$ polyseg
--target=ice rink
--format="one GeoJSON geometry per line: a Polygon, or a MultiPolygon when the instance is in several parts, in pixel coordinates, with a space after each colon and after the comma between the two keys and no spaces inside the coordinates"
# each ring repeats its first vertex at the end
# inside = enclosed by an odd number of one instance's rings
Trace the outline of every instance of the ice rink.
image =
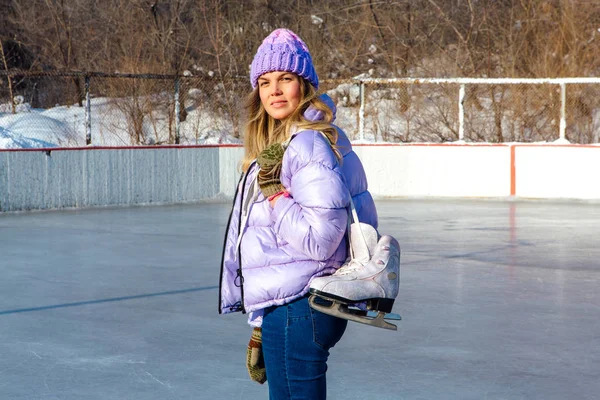
{"type": "MultiPolygon", "coordinates": [[[[380,232],[395,235],[402,247],[401,288],[393,310],[402,316],[397,333],[350,322],[343,340],[331,352],[328,376],[329,400],[370,399],[544,399],[598,399],[600,395],[600,203],[486,200],[379,200],[380,232]]],[[[217,303],[221,250],[230,202],[187,205],[117,208],[0,214],[0,400],[99,400],[268,399],[268,389],[249,380],[245,367],[245,353],[251,330],[242,314],[218,316],[217,303]]]]}

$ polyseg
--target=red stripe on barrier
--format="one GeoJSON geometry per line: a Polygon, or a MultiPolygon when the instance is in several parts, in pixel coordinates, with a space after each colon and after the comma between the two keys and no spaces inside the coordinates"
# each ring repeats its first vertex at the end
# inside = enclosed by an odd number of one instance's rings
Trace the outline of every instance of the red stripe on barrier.
{"type": "Polygon", "coordinates": [[[515,196],[516,194],[516,164],[515,153],[516,146],[511,146],[510,157],[510,196],[515,196]]]}
{"type": "Polygon", "coordinates": [[[510,146],[509,144],[495,143],[454,143],[448,142],[450,143],[352,143],[352,147],[470,147],[474,148],[481,147],[506,147],[510,146]]]}
{"type": "Polygon", "coordinates": [[[557,144],[549,143],[535,144],[517,143],[513,146],[520,147],[536,147],[540,148],[547,147],[555,148],[559,147],[564,148],[593,148],[600,149],[600,145],[598,144],[557,144]]]}
{"type": "MultiPolygon", "coordinates": [[[[448,143],[353,143],[352,147],[463,147],[467,148],[490,147],[510,147],[514,149],[516,147],[535,147],[544,148],[542,147],[593,148],[600,149],[600,145],[588,144],[554,144],[550,143],[538,144],[533,144],[517,143],[513,144],[503,143],[453,143],[448,143]]],[[[209,148],[242,148],[243,144],[205,144],[203,145],[164,145],[124,146],[119,147],[103,146],[67,147],[32,148],[22,149],[0,149],[0,152],[10,152],[63,151],[98,150],[117,150],[130,149],[134,150],[141,149],[164,149],[209,148]]]]}
{"type": "Polygon", "coordinates": [[[207,144],[205,145],[167,145],[145,146],[124,146],[120,147],[100,146],[78,147],[55,147],[37,148],[15,149],[0,149],[0,152],[32,152],[73,151],[79,151],[83,150],[87,151],[94,150],[128,150],[151,149],[180,149],[203,148],[219,148],[223,147],[226,148],[243,147],[243,144],[207,144]]]}

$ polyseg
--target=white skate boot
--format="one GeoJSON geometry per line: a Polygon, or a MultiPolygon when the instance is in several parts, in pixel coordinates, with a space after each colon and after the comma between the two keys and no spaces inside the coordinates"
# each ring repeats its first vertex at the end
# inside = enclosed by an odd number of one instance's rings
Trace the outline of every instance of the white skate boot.
{"type": "Polygon", "coordinates": [[[353,321],[386,329],[397,330],[397,326],[386,321],[386,319],[402,319],[397,315],[391,316],[392,307],[399,290],[400,247],[396,239],[387,235],[380,238],[376,230],[371,225],[353,223],[350,229],[350,260],[332,275],[320,277],[313,279],[310,285],[310,306],[324,313],[353,321]],[[317,297],[331,301],[330,305],[323,304],[317,297]],[[366,310],[361,307],[366,301],[366,310]]]}

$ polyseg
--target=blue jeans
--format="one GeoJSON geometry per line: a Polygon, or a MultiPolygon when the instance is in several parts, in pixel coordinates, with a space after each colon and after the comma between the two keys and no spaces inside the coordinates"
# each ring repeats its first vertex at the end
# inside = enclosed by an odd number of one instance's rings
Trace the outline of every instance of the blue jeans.
{"type": "Polygon", "coordinates": [[[270,400],[326,400],[326,380],[327,362],[329,351],[341,338],[346,328],[348,321],[321,313],[311,308],[308,303],[308,297],[303,297],[286,305],[269,307],[265,310],[262,326],[262,347],[265,363],[270,400]]]}

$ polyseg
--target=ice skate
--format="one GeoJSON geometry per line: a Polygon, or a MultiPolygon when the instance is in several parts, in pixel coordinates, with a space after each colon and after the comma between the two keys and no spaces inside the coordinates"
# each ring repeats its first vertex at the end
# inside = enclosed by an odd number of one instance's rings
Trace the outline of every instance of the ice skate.
{"type": "Polygon", "coordinates": [[[355,229],[354,223],[351,228],[351,238],[354,252],[347,263],[332,275],[313,279],[310,286],[310,305],[315,309],[327,314],[357,322],[391,330],[397,330],[397,326],[386,321],[386,319],[402,319],[396,314],[391,314],[392,308],[399,289],[400,247],[397,241],[393,237],[385,235],[378,240],[377,231],[369,225],[363,224],[355,229]],[[329,300],[332,304],[328,305],[318,298],[329,300]],[[356,235],[362,235],[361,240],[356,240],[356,235]]]}

